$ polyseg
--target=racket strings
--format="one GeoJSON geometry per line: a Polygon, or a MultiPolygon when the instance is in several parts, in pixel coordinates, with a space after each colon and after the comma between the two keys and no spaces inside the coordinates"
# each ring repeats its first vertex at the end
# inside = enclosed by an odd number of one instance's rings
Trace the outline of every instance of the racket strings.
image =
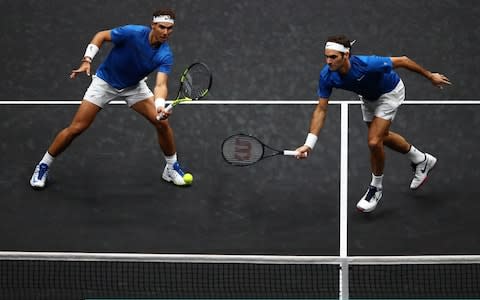
{"type": "Polygon", "coordinates": [[[183,91],[184,95],[192,96],[193,95],[192,90],[193,88],[192,83],[192,79],[190,74],[186,74],[185,79],[183,83],[183,91]]]}
{"type": "Polygon", "coordinates": [[[200,65],[198,67],[194,67],[190,69],[184,77],[183,86],[183,93],[188,97],[192,99],[196,99],[204,96],[208,91],[210,85],[211,79],[211,74],[207,69],[200,65]]]}
{"type": "Polygon", "coordinates": [[[232,164],[240,166],[244,166],[252,164],[258,161],[262,158],[263,154],[263,146],[260,142],[253,138],[248,136],[232,136],[224,141],[222,148],[222,153],[226,161],[232,164]]]}

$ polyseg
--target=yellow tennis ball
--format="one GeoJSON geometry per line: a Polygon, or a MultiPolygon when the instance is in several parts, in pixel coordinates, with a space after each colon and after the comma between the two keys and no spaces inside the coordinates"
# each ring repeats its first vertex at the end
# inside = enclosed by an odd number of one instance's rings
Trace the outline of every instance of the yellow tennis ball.
{"type": "Polygon", "coordinates": [[[185,173],[183,177],[185,183],[187,184],[191,184],[193,182],[193,178],[192,174],[188,173],[185,173]]]}

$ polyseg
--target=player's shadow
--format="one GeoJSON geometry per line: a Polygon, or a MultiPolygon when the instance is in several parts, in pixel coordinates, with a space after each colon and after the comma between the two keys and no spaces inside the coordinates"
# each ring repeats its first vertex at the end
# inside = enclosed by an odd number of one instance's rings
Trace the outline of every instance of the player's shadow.
{"type": "Polygon", "coordinates": [[[374,211],[366,213],[360,211],[354,206],[349,208],[349,218],[354,222],[364,223],[377,222],[384,219],[390,219],[397,213],[395,208],[384,206],[380,202],[377,207],[374,211]]]}

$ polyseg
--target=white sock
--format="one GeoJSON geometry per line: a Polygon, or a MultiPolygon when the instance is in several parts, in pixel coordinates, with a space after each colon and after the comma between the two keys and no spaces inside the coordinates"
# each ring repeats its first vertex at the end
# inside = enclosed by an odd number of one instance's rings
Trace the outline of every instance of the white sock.
{"type": "Polygon", "coordinates": [[[424,153],[417,149],[412,145],[411,146],[409,152],[406,153],[407,157],[415,164],[417,164],[424,161],[426,157],[425,153],[424,153]]]}
{"type": "Polygon", "coordinates": [[[47,151],[40,162],[41,163],[43,163],[49,166],[52,164],[55,158],[56,157],[51,156],[49,152],[47,151]]]}
{"type": "Polygon", "coordinates": [[[384,175],[377,176],[372,173],[372,179],[370,185],[378,188],[381,189],[383,185],[383,179],[384,175]]]}
{"type": "Polygon", "coordinates": [[[165,156],[166,164],[167,162],[167,167],[172,168],[174,163],[177,161],[177,155],[176,153],[170,156],[165,156]]]}

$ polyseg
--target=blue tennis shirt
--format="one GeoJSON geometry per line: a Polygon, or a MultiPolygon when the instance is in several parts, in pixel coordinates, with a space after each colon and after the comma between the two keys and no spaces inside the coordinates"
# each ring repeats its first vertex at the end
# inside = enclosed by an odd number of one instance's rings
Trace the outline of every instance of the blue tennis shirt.
{"type": "Polygon", "coordinates": [[[104,61],[96,71],[96,75],[117,89],[121,89],[135,85],[154,70],[168,74],[170,73],[173,63],[173,54],[168,44],[164,42],[157,48],[150,45],[148,36],[151,29],[149,27],[138,25],[126,25],[111,30],[111,36],[114,46],[104,61]]]}
{"type": "Polygon", "coordinates": [[[333,88],[343,89],[354,92],[362,96],[365,100],[372,101],[377,100],[380,96],[393,90],[400,80],[399,76],[393,69],[392,62],[389,57],[371,56],[359,56],[351,55],[350,60],[351,68],[345,76],[336,71],[331,71],[327,64],[321,69],[317,93],[319,97],[329,99],[333,88]]]}

